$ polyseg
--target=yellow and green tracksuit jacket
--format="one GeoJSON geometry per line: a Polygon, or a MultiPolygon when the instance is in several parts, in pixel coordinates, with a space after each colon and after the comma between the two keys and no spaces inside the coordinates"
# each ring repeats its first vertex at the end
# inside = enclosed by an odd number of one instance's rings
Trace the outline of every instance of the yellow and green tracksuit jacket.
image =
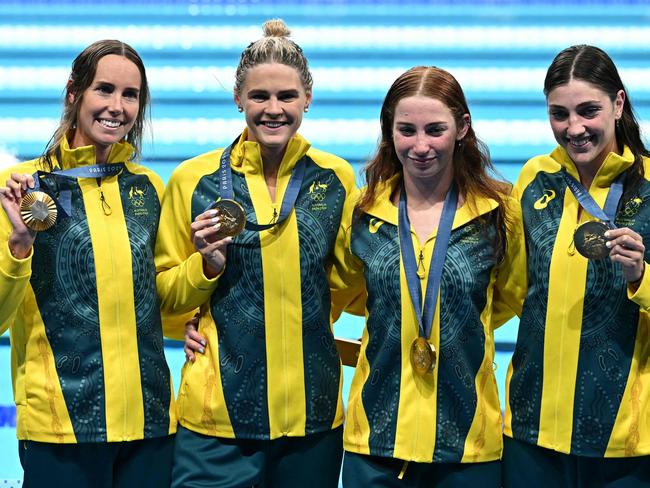
{"type": "Polygon", "coordinates": [[[211,151],[181,164],[172,175],[164,196],[156,254],[158,288],[164,311],[183,314],[200,306],[199,332],[207,338],[206,352],[184,367],[178,399],[180,423],[189,429],[206,435],[243,439],[272,439],[284,436],[302,436],[335,428],[342,423],[341,368],[330,324],[330,298],[328,276],[332,265],[333,249],[343,241],[345,225],[340,218],[355,186],[352,168],[344,161],[330,154],[310,148],[310,144],[298,135],[291,139],[279,168],[275,203],[271,200],[264,176],[259,144],[247,141],[246,131],[230,152],[234,197],[243,207],[250,221],[268,224],[279,210],[292,171],[297,161],[306,155],[308,162],[294,210],[280,226],[260,232],[245,230],[228,246],[225,270],[215,279],[207,279],[203,272],[201,255],[196,252],[190,239],[190,223],[219,197],[218,170],[222,150],[211,151]]]}
{"type": "MultiPolygon", "coordinates": [[[[497,321],[493,308],[497,270],[494,244],[495,226],[487,223],[487,216],[497,208],[497,201],[475,198],[474,210],[467,202],[458,209],[454,219],[430,340],[437,352],[438,359],[432,375],[420,376],[412,369],[409,353],[412,342],[419,335],[418,324],[409,292],[400,251],[398,228],[398,209],[391,201],[391,194],[402,177],[398,175],[379,187],[376,200],[372,207],[353,220],[347,243],[348,257],[344,275],[337,275],[339,289],[348,286],[348,311],[366,315],[360,355],[350,391],[344,435],[344,446],[346,451],[418,462],[480,462],[500,459],[502,449],[502,418],[493,368],[494,350],[492,323],[497,321]]],[[[421,244],[412,228],[412,236],[422,288],[424,293],[437,232],[421,244]]],[[[345,302],[345,293],[336,296],[345,302]]]]}
{"type": "MultiPolygon", "coordinates": [[[[520,268],[511,270],[510,277],[520,282],[512,288],[519,290],[519,299],[523,304],[516,347],[507,376],[507,407],[505,418],[505,435],[559,452],[592,457],[624,457],[650,454],[650,319],[650,273],[646,272],[638,289],[633,290],[624,279],[619,265],[608,259],[590,261],[574,250],[573,235],[579,223],[594,219],[585,211],[579,212],[579,205],[560,173],[563,168],[576,178],[580,178],[574,164],[562,148],[558,147],[550,154],[533,158],[524,166],[514,190],[514,196],[520,202],[517,223],[524,239],[512,245],[528,256],[520,268]]],[[[620,202],[615,225],[629,227],[642,235],[647,247],[650,242],[650,159],[644,159],[645,179],[637,193],[620,202]]],[[[588,191],[602,208],[613,180],[633,164],[633,156],[626,146],[622,155],[609,153],[588,191]]],[[[650,250],[646,247],[647,262],[650,250]]]]}
{"type": "MultiPolygon", "coordinates": [[[[17,435],[19,439],[55,443],[128,441],[169,435],[176,430],[175,410],[169,371],[164,357],[160,313],[156,294],[153,258],[163,184],[156,174],[137,164],[127,161],[124,170],[117,176],[103,178],[100,186],[95,178],[41,178],[41,186],[56,195],[59,190],[70,190],[72,211],[69,218],[60,217],[53,228],[38,233],[31,255],[25,259],[15,259],[9,251],[8,240],[12,227],[4,212],[0,212],[0,322],[3,331],[10,326],[14,394],[17,411],[17,435]],[[105,215],[100,198],[102,192],[112,213],[105,215]]],[[[61,144],[61,160],[54,165],[64,169],[95,163],[94,146],[71,149],[64,138],[61,144]]],[[[1,172],[0,181],[5,182],[11,172],[30,174],[43,167],[34,159],[1,172]]],[[[109,162],[125,162],[134,150],[125,142],[113,145],[109,162]]]]}

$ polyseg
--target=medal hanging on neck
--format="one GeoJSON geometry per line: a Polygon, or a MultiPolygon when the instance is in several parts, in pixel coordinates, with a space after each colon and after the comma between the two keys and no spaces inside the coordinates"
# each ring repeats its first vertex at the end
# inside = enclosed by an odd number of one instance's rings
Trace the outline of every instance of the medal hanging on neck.
{"type": "Polygon", "coordinates": [[[234,198],[230,161],[231,149],[238,141],[236,140],[225,149],[220,157],[219,172],[220,199],[208,206],[205,210],[216,209],[221,219],[221,226],[216,237],[220,239],[230,236],[236,236],[244,230],[260,231],[269,229],[283,222],[289,215],[295,204],[304,176],[307,157],[303,156],[296,164],[292,173],[282,202],[279,216],[270,224],[260,224],[247,221],[244,209],[234,198]]]}
{"type": "Polygon", "coordinates": [[[78,167],[65,170],[56,170],[50,173],[39,171],[33,174],[35,186],[26,193],[21,202],[20,209],[22,219],[26,226],[35,231],[44,231],[49,229],[56,223],[60,208],[64,216],[69,216],[71,212],[70,191],[63,192],[56,198],[41,189],[41,177],[49,176],[56,177],[87,178],[98,178],[118,175],[124,167],[124,163],[112,163],[110,164],[100,164],[78,167]]]}
{"type": "Polygon", "coordinates": [[[438,358],[434,346],[429,342],[441,279],[442,271],[446,255],[458,200],[458,190],[454,181],[446,195],[440,220],[433,252],[430,264],[424,301],[422,303],[422,290],[417,272],[417,267],[410,229],[410,222],[408,218],[406,190],[402,181],[398,213],[398,228],[401,252],[409,293],[418,323],[418,337],[412,342],[410,350],[410,360],[413,370],[418,374],[423,376],[433,372],[438,358]]]}
{"type": "Polygon", "coordinates": [[[625,178],[625,172],[620,174],[614,181],[611,186],[603,209],[601,209],[583,185],[563,168],[562,175],[567,185],[582,208],[600,221],[590,221],[579,225],[574,234],[574,241],[576,249],[580,254],[589,259],[595,260],[607,257],[610,251],[606,244],[605,231],[616,228],[614,222],[616,213],[623,191],[623,182],[625,178]]]}

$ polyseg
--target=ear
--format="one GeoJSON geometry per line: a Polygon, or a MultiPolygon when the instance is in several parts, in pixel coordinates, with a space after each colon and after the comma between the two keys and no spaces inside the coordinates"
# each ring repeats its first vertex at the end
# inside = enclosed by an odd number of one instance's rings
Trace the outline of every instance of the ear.
{"type": "Polygon", "coordinates": [[[459,141],[463,139],[467,133],[470,127],[471,120],[470,119],[470,115],[468,114],[464,114],[462,118],[462,125],[459,129],[457,135],[456,140],[459,141]]]}
{"type": "Polygon", "coordinates": [[[235,104],[239,107],[241,107],[241,100],[238,92],[235,88],[233,91],[233,95],[235,104]]]}
{"type": "Polygon", "coordinates": [[[312,94],[311,90],[306,92],[306,107],[308,107],[312,102],[312,94]]]}
{"type": "Polygon", "coordinates": [[[69,79],[66,85],[66,91],[67,101],[71,104],[73,104],[76,98],[76,95],[69,89],[71,89],[72,81],[73,80],[69,79]]]}
{"type": "Polygon", "coordinates": [[[618,120],[622,117],[624,104],[625,102],[626,95],[624,91],[625,90],[619,90],[616,95],[616,98],[614,102],[615,110],[615,115],[618,120]]]}

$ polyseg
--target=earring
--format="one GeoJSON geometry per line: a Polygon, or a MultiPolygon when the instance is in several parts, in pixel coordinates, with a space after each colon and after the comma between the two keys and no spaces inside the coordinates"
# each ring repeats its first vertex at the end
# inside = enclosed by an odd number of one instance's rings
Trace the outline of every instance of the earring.
{"type": "Polygon", "coordinates": [[[238,107],[238,112],[241,113],[243,112],[243,107],[239,106],[238,107]]]}
{"type": "Polygon", "coordinates": [[[309,106],[305,106],[304,111],[306,114],[309,110],[309,106]]]}

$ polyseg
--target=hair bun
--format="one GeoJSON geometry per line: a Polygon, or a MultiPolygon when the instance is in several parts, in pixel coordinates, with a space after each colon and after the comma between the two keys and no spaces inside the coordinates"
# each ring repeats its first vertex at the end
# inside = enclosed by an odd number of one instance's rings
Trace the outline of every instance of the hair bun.
{"type": "Polygon", "coordinates": [[[278,18],[276,19],[271,19],[266,21],[263,26],[264,37],[288,37],[291,33],[284,21],[278,18]]]}

